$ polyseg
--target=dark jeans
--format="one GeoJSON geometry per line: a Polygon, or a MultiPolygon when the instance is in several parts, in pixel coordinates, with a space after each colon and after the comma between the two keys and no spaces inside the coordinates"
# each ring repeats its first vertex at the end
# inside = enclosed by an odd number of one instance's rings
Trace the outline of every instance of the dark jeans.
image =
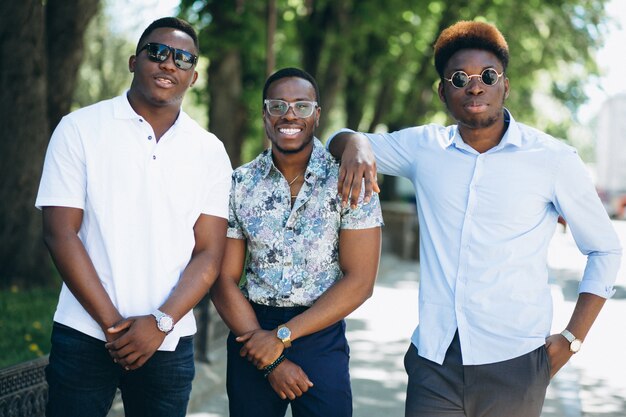
{"type": "Polygon", "coordinates": [[[166,417],[185,416],[194,374],[193,336],[181,338],[175,352],[158,351],[140,368],[133,371],[124,371],[120,365],[114,363],[102,341],[55,322],[52,333],[52,344],[46,376],[49,387],[49,396],[46,412],[46,417],[105,417],[111,407],[117,388],[121,390],[126,417],[166,417]]]}
{"type": "MultiPolygon", "coordinates": [[[[235,341],[234,334],[230,334],[227,341],[227,391],[229,399],[230,417],[281,417],[285,415],[287,407],[291,403],[293,417],[352,417],[352,398],[349,371],[349,349],[345,335],[345,324],[343,320],[318,332],[295,340],[290,348],[285,350],[284,356],[302,368],[314,385],[300,397],[292,401],[281,399],[258,369],[239,354],[242,344],[235,341]]],[[[259,322],[263,329],[271,330],[307,309],[302,307],[286,308],[253,305],[259,322]]]]}
{"type": "Polygon", "coordinates": [[[547,387],[549,383],[550,368],[546,350],[544,345],[527,354],[509,360],[491,364],[463,366],[458,332],[449,347],[442,365],[422,358],[412,343],[405,356],[405,366],[409,379],[407,390],[406,417],[505,417],[539,417],[544,401],[547,387]]]}

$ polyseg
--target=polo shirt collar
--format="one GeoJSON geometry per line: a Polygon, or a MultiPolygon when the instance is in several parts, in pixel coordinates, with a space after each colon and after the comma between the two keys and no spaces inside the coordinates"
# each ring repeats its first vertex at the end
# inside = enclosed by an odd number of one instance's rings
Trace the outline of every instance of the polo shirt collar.
{"type": "Polygon", "coordinates": [[[129,89],[125,93],[113,99],[114,117],[117,119],[142,119],[143,117],[136,113],[130,104],[127,94],[128,95],[129,89]]]}

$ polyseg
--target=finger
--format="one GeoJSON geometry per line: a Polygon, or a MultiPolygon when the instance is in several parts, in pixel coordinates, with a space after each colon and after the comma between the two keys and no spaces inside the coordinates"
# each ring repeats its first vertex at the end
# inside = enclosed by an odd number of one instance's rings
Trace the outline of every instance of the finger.
{"type": "Polygon", "coordinates": [[[287,396],[290,400],[294,400],[296,397],[296,395],[290,388],[287,392],[287,396]]]}
{"type": "Polygon", "coordinates": [[[236,336],[236,341],[243,343],[247,341],[252,337],[253,333],[251,332],[250,332],[237,337],[236,336]]]}
{"type": "Polygon", "coordinates": [[[377,170],[376,162],[374,162],[372,166],[371,172],[371,176],[373,187],[373,191],[377,193],[380,193],[380,188],[378,183],[377,170]]]}
{"type": "MultiPolygon", "coordinates": [[[[241,357],[245,357],[248,356],[248,349],[245,346],[241,348],[239,353],[241,357]]],[[[252,360],[250,359],[252,358],[248,357],[248,360],[252,360]]]]}
{"type": "Polygon", "coordinates": [[[351,209],[355,209],[357,206],[361,191],[362,187],[362,180],[365,173],[360,170],[355,173],[353,178],[352,185],[350,200],[350,205],[351,209]]]}
{"type": "Polygon", "coordinates": [[[120,333],[121,332],[130,328],[134,320],[130,319],[125,319],[115,324],[107,329],[107,333],[114,334],[120,333]]]}
{"type": "Polygon", "coordinates": [[[368,203],[370,202],[373,191],[373,185],[372,181],[368,178],[364,178],[365,189],[363,203],[368,203]]]}
{"type": "Polygon", "coordinates": [[[349,197],[350,197],[351,188],[353,184],[353,180],[354,176],[351,172],[347,172],[341,185],[341,192],[340,190],[342,208],[345,208],[347,206],[349,197]]]}
{"type": "Polygon", "coordinates": [[[364,199],[364,203],[368,203],[370,200],[374,192],[380,193],[380,189],[377,182],[377,177],[375,165],[372,169],[365,172],[364,178],[365,186],[364,199]]]}
{"type": "Polygon", "coordinates": [[[127,346],[127,342],[124,340],[117,339],[116,341],[107,343],[106,343],[104,347],[108,349],[110,353],[113,352],[118,352],[122,349],[127,346]]]}
{"type": "Polygon", "coordinates": [[[339,173],[337,185],[337,189],[338,195],[342,196],[343,194],[343,186],[347,173],[347,171],[344,165],[342,164],[339,169],[339,173]]]}

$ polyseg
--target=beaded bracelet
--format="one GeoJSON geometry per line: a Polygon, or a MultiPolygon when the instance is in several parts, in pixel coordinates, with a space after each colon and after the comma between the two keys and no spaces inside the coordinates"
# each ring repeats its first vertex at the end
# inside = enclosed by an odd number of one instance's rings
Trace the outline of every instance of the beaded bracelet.
{"type": "Polygon", "coordinates": [[[285,357],[282,353],[274,362],[267,366],[262,369],[264,373],[264,377],[267,378],[272,371],[281,363],[284,361],[285,357]]]}

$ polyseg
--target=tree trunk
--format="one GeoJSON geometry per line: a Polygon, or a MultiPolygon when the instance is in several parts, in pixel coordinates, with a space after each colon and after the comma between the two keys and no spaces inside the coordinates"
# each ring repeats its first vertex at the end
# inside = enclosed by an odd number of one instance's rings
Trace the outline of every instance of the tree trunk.
{"type": "Polygon", "coordinates": [[[84,50],[84,34],[89,23],[98,10],[99,0],[48,0],[46,8],[46,47],[48,63],[48,118],[50,129],[54,129],[62,117],[69,112],[77,81],[77,76],[84,50]]]}
{"type": "MultiPolygon", "coordinates": [[[[93,13],[81,8],[87,4],[98,4],[97,0],[72,2],[73,7],[67,8],[66,2],[49,0],[45,9],[41,0],[25,0],[21,1],[3,1],[0,11],[0,53],[3,58],[0,62],[0,112],[2,119],[0,126],[0,246],[0,286],[5,287],[12,284],[41,284],[50,279],[52,265],[42,241],[40,213],[33,206],[38,188],[45,151],[49,139],[51,123],[48,118],[48,102],[58,103],[48,98],[58,92],[62,95],[72,94],[74,82],[81,55],[76,50],[82,50],[82,41],[85,27],[93,13]],[[45,12],[58,17],[57,7],[61,7],[65,26],[47,35],[45,21],[45,12]],[[64,72],[53,71],[54,82],[48,87],[46,51],[55,54],[55,65],[60,65],[58,60],[63,61],[64,72]],[[81,20],[81,24],[72,26],[68,22],[81,20]],[[53,51],[47,51],[46,44],[54,46],[53,51]],[[55,42],[46,42],[47,37],[55,42]],[[73,41],[69,44],[65,43],[69,39],[73,41]]],[[[57,113],[66,114],[70,107],[68,102],[63,110],[55,109],[57,113]]]]}
{"type": "Polygon", "coordinates": [[[241,58],[238,50],[232,49],[216,59],[212,60],[209,69],[209,93],[210,97],[209,118],[209,130],[219,138],[224,144],[227,152],[230,157],[233,167],[238,167],[241,163],[241,149],[246,131],[248,114],[246,108],[241,101],[242,93],[241,58]]]}
{"type": "Polygon", "coordinates": [[[0,282],[2,286],[29,280],[43,280],[47,265],[50,265],[41,237],[40,215],[33,205],[38,186],[42,163],[48,136],[48,126],[46,104],[46,65],[43,53],[44,39],[44,11],[41,0],[25,0],[14,2],[3,2],[0,18],[0,53],[3,58],[0,62],[0,112],[2,119],[0,126],[0,230],[0,282]]]}

